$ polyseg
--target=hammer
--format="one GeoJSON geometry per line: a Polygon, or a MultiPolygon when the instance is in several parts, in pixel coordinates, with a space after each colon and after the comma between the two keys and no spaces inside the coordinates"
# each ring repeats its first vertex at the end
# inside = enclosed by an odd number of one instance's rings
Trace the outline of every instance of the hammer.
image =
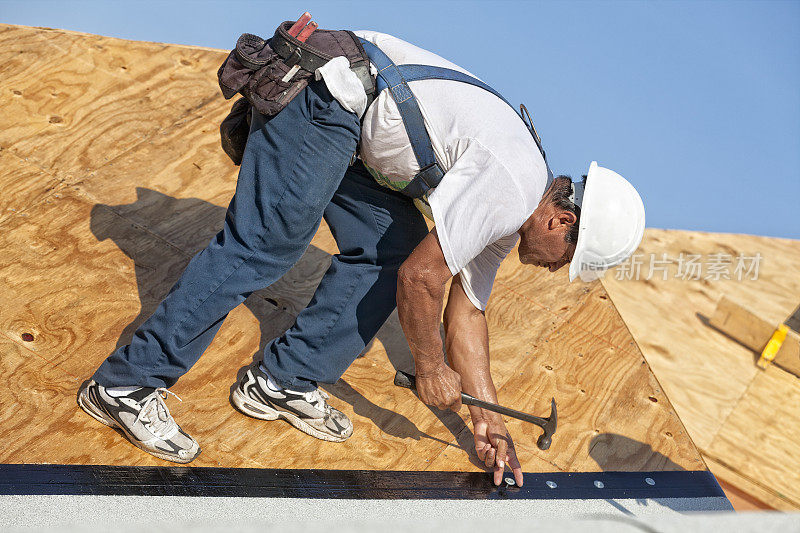
{"type": "MultiPolygon", "coordinates": [[[[538,448],[542,450],[546,450],[550,447],[552,438],[556,431],[557,427],[557,409],[555,399],[551,398],[551,411],[549,417],[545,418],[535,416],[518,411],[492,403],[480,400],[468,394],[461,392],[461,398],[462,404],[476,406],[494,412],[535,424],[543,429],[543,434],[538,438],[537,443],[538,448]]],[[[395,385],[416,391],[416,383],[415,376],[398,370],[393,381],[395,385]]]]}

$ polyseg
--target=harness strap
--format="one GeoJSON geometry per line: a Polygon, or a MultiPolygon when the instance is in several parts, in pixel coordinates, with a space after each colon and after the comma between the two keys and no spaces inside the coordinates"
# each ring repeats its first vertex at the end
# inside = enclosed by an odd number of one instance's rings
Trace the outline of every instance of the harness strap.
{"type": "Polygon", "coordinates": [[[371,42],[360,39],[361,44],[370,60],[378,70],[376,83],[378,94],[384,89],[388,88],[399,109],[414,153],[420,168],[419,172],[401,192],[407,196],[414,198],[421,198],[428,190],[437,187],[445,173],[437,163],[430,139],[424,124],[424,120],[415,97],[398,67],[387,55],[371,42]]]}
{"type": "MultiPolygon", "coordinates": [[[[531,134],[535,142],[547,165],[547,158],[540,139],[534,128],[529,116],[527,122],[521,111],[517,111],[511,103],[489,85],[476,78],[455,70],[443,67],[413,64],[398,65],[398,67],[406,82],[434,79],[457,81],[470,84],[483,89],[498,97],[513,109],[523,121],[531,134]]],[[[548,175],[550,173],[548,164],[548,175]]],[[[527,109],[525,111],[527,115],[527,109]]]]}
{"type": "MultiPolygon", "coordinates": [[[[444,172],[437,162],[433,148],[417,101],[407,82],[437,79],[464,82],[483,89],[498,97],[511,107],[515,109],[502,95],[485,83],[471,76],[449,68],[415,64],[396,65],[380,48],[365,39],[359,38],[370,61],[374,64],[378,71],[376,82],[376,96],[384,89],[388,88],[399,109],[414,153],[421,170],[401,192],[413,198],[420,198],[429,190],[436,187],[444,177],[444,172]]],[[[532,126],[527,123],[520,112],[515,110],[531,134],[544,159],[548,175],[548,186],[552,176],[541,142],[532,126]]]]}

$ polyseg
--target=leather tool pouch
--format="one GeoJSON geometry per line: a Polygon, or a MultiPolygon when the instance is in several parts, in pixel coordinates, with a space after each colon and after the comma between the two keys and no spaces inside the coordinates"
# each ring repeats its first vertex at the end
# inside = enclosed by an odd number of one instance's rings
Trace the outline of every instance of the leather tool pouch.
{"type": "Polygon", "coordinates": [[[246,124],[240,119],[244,116],[249,117],[249,105],[267,117],[275,116],[296,96],[306,87],[317,69],[334,57],[347,56],[352,68],[364,85],[369,102],[375,93],[375,82],[370,73],[368,59],[358,39],[349,31],[324,30],[318,29],[303,43],[287,33],[293,22],[288,20],[280,25],[271,39],[267,40],[252,34],[243,34],[218,71],[219,84],[225,98],[229,99],[238,93],[245,97],[235,103],[230,114],[222,123],[220,129],[223,149],[236,164],[240,164],[249,130],[249,119],[246,124]]]}
{"type": "Polygon", "coordinates": [[[225,152],[231,159],[235,165],[240,165],[242,160],[244,150],[250,130],[251,118],[251,108],[250,104],[246,98],[242,97],[235,102],[228,116],[224,119],[220,125],[220,134],[222,147],[225,152]]]}

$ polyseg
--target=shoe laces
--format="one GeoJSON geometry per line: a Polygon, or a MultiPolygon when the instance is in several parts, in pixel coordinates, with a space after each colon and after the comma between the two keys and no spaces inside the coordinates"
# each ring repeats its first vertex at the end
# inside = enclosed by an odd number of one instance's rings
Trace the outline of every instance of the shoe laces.
{"type": "Polygon", "coordinates": [[[170,394],[182,402],[182,399],[175,393],[163,387],[155,389],[153,393],[142,400],[141,408],[134,423],[143,422],[154,435],[162,438],[174,432],[177,425],[171,415],[164,401],[170,394]]]}
{"type": "Polygon", "coordinates": [[[303,396],[305,400],[321,411],[324,411],[326,415],[330,415],[330,406],[326,400],[329,399],[329,395],[325,392],[318,388],[311,391],[303,393],[303,396]]]}

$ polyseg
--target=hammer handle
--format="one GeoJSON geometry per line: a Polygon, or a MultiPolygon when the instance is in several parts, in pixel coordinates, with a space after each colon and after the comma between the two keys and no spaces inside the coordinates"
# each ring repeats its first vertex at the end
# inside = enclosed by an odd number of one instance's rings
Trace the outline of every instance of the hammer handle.
{"type": "MultiPolygon", "coordinates": [[[[533,423],[537,425],[542,426],[548,422],[545,419],[498,405],[478,399],[468,394],[461,392],[461,398],[462,404],[476,406],[494,412],[533,423]]],[[[394,381],[395,385],[413,390],[416,390],[416,381],[415,376],[401,371],[397,371],[394,381]]]]}

